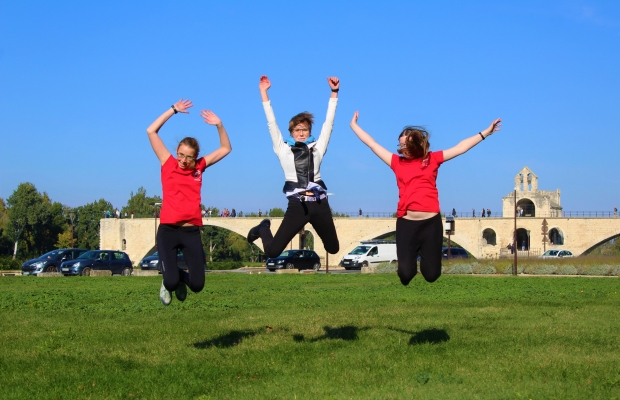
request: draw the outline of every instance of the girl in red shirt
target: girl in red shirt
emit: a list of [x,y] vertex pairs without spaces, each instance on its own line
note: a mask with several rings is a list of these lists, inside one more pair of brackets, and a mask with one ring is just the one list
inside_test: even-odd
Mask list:
[[[169,305],[172,299],[171,292],[175,291],[178,301],[185,301],[188,285],[193,292],[200,292],[204,286],[206,262],[200,235],[202,220],[200,205],[201,199],[202,175],[205,169],[222,159],[232,150],[227,133],[219,117],[209,110],[202,110],[200,115],[206,123],[217,127],[221,147],[206,156],[198,158],[200,148],[197,139],[190,137],[183,138],[177,147],[175,157],[167,149],[158,134],[159,130],[170,117],[178,113],[189,114],[187,110],[193,106],[191,100],[181,99],[154,121],[147,129],[149,140],[161,164],[161,173],[163,196],[159,227],[157,233],[157,245],[163,281],[160,290],[160,299],[164,305]],[[177,254],[180,249],[183,253],[189,273],[177,268]]]
[[395,172],[399,191],[396,230],[396,241],[398,264],[398,275],[403,285],[408,285],[417,272],[417,257],[421,257],[420,270],[426,281],[433,282],[439,278],[441,271],[443,232],[436,181],[439,166],[444,162],[463,154],[501,128],[501,119],[494,120],[489,127],[475,135],[463,140],[454,147],[443,151],[430,152],[429,134],[423,127],[407,126],[399,135],[399,155],[393,154],[381,146],[357,124],[358,112],[356,111],[349,125],[361,141],[365,144]]

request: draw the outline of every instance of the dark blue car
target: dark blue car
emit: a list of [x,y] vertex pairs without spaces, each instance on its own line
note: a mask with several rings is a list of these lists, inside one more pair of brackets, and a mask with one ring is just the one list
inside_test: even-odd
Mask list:
[[319,257],[313,250],[286,250],[280,254],[280,256],[273,258],[268,258],[266,262],[266,268],[271,271],[275,271],[277,269],[296,269],[300,270],[305,269],[313,269],[317,272],[321,266]]
[[66,276],[76,275],[89,276],[93,270],[110,270],[114,274],[118,274],[126,276],[131,275],[133,269],[131,261],[126,253],[120,251],[102,250],[91,250],[80,255],[77,259],[63,262],[61,265],[61,272]]
[[88,250],[82,249],[57,249],[44,254],[38,258],[26,261],[22,265],[22,275],[37,275],[42,272],[60,272],[60,266],[62,262],[74,259]]

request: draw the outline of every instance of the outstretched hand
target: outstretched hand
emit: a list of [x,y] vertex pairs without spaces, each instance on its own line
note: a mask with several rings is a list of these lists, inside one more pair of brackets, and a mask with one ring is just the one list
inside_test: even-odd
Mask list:
[[179,101],[174,104],[174,108],[179,112],[188,114],[190,112],[186,111],[193,106],[193,104],[191,100],[187,100],[181,99]]
[[260,77],[259,88],[262,91],[266,91],[270,88],[271,84],[269,78],[266,76],[264,75]]
[[497,131],[501,130],[501,118],[498,118],[492,122],[490,126],[483,131],[482,134],[486,137],[492,134]]
[[204,120],[207,124],[212,125],[218,126],[222,124],[221,119],[215,114],[212,111],[208,110],[202,110],[200,114],[200,115]]
[[357,126],[357,121],[359,116],[359,112],[357,111],[355,111],[352,119],[350,123],[351,128],[352,127]]
[[332,90],[338,90],[339,88],[340,82],[338,78],[336,77],[327,77],[327,80],[329,85]]

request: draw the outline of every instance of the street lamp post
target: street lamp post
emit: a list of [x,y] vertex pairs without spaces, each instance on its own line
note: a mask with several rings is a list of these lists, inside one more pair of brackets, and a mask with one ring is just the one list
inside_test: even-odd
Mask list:
[[517,218],[516,219],[517,211],[517,197],[516,195],[517,189],[515,186],[514,191],[514,222],[513,243],[513,251],[514,255],[513,268],[513,275],[517,276],[517,226],[516,222]]

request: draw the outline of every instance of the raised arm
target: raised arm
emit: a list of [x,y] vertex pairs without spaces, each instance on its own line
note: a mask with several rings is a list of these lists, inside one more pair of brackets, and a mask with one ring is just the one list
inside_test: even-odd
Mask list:
[[220,147],[208,155],[204,157],[207,167],[214,164],[223,158],[230,153],[232,149],[228,135],[224,127],[220,118],[215,114],[209,110],[202,110],[200,115],[204,120],[207,124],[216,126],[217,128],[220,140]]
[[261,94],[261,98],[263,102],[265,102],[269,101],[268,93],[267,92],[269,89],[271,85],[269,78],[264,75],[260,77],[259,85],[259,89]]
[[455,146],[449,149],[443,151],[444,161],[447,161],[460,155],[463,154],[495,132],[501,130],[501,118],[498,118],[491,123],[489,127],[482,131],[468,138],[463,140]]
[[325,122],[322,126],[320,133],[317,139],[316,149],[324,153],[326,152],[333,128],[336,110],[338,99],[338,95],[340,83],[339,79],[336,77],[327,77],[327,81],[331,91]]
[[147,129],[147,133],[152,147],[162,166],[170,156],[171,153],[168,151],[158,134],[160,129],[170,117],[178,112],[188,114],[187,109],[191,108],[193,105],[191,100],[181,99],[156,119]]
[[358,110],[354,114],[350,124],[351,128],[361,141],[366,145],[384,162],[389,166],[391,165],[392,153],[380,145],[367,133],[357,124],[358,116]]
[[273,149],[276,154],[280,154],[288,149],[288,145],[284,141],[283,137],[278,127],[275,116],[267,92],[271,85],[271,83],[268,77],[263,75],[260,79],[259,86],[263,106],[268,125],[269,130],[273,145]]

